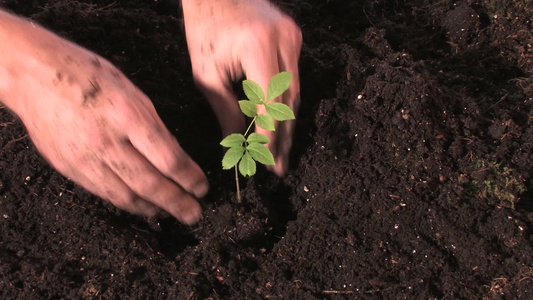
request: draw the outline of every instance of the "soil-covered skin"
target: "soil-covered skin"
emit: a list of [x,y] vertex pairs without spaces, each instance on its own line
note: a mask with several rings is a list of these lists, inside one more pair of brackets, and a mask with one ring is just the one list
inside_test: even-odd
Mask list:
[[261,169],[254,179],[242,180],[244,202],[236,204],[233,172],[221,171],[220,131],[208,104],[193,84],[178,1],[49,0],[27,1],[0,0],[0,5],[41,24],[111,60],[152,99],[165,123],[209,177],[212,189],[203,202],[204,218],[197,226],[187,227],[170,218],[145,219],[120,211],[88,193],[51,169],[32,146],[21,123],[2,106],[0,110],[0,299],[280,299],[533,299],[533,224],[532,179],[533,65],[532,2],[513,0],[475,0],[329,1],[311,0],[277,1],[301,26],[304,38],[301,60],[302,101],[288,175],[281,180]]

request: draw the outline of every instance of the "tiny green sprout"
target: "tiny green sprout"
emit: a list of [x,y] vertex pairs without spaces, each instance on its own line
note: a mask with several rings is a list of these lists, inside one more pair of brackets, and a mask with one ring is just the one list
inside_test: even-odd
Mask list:
[[[275,131],[274,120],[281,121],[291,120],[295,119],[294,113],[288,105],[278,102],[274,102],[274,99],[282,95],[289,87],[292,78],[292,74],[288,72],[282,72],[273,76],[270,80],[266,95],[260,86],[256,82],[249,80],[243,80],[243,86],[244,92],[248,99],[242,100],[238,102],[240,108],[244,115],[252,119],[244,134],[236,133],[231,134],[224,138],[220,143],[224,147],[229,148],[222,159],[222,168],[227,170],[235,167],[235,176],[237,191],[237,199],[240,204],[241,200],[238,176],[238,170],[243,177],[253,176],[256,172],[256,162],[266,165],[274,165],[275,163],[273,155],[265,145],[270,142],[268,137],[259,133],[249,133],[254,124],[259,127],[269,131]],[[258,106],[265,106],[266,114],[258,114]]]

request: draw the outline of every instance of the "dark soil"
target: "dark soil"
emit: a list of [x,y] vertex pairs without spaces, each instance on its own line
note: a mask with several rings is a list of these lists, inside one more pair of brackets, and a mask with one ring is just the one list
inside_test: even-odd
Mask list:
[[393,1],[299,0],[279,2],[303,29],[304,43],[301,59],[302,101],[289,174],[281,180],[261,169],[254,179],[243,180],[244,204],[236,204],[233,173],[221,171],[220,130],[208,105],[193,83],[178,1],[46,0],[21,1],[0,0],[0,6],[28,17],[111,60],[151,97],[166,124],[208,175],[213,189],[203,201],[205,218],[195,227],[184,226],[172,219],[143,219],[121,211],[93,196],[52,170],[33,148],[20,122],[4,108],[0,110],[0,299],[254,299],[269,298],[306,299],[533,299],[533,111],[533,3],[519,0],[403,0]]

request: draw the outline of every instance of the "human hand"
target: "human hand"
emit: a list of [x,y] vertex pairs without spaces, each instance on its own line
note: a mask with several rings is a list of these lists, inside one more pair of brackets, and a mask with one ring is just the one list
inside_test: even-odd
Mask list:
[[[236,97],[231,88],[231,82],[237,80],[245,73],[248,78],[258,83],[266,91],[270,78],[281,71],[292,72],[293,78],[289,90],[276,100],[288,104],[296,114],[299,105],[300,91],[298,63],[302,42],[301,32],[295,22],[267,0],[234,1],[230,0],[182,0],[187,39],[195,82],[207,98],[219,121],[224,136],[237,132],[242,132],[244,128],[244,119],[238,106]],[[274,156],[276,165],[269,167],[278,176],[284,175],[288,167],[288,160],[295,120],[276,124],[276,132],[271,132],[257,127],[256,131],[269,137],[271,142],[267,145]],[[264,108],[260,107],[259,114],[265,114]]]
[[[123,209],[136,214],[151,216],[160,210],[165,210],[183,223],[192,224],[201,218],[201,208],[195,199],[204,196],[208,189],[207,179],[199,167],[182,149],[173,135],[167,130],[157,114],[150,100],[110,63],[97,55],[64,40],[42,29],[25,28],[26,32],[18,32],[17,37],[7,38],[0,29],[0,39],[10,42],[0,47],[0,81],[7,83],[8,89],[0,89],[0,98],[21,118],[35,146],[54,168],[91,192]],[[23,30],[14,24],[13,30]],[[32,39],[23,39],[24,35]]]

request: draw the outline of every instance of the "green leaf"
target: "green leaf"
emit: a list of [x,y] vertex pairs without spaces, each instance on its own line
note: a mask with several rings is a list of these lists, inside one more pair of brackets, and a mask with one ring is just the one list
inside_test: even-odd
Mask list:
[[242,143],[246,141],[245,137],[241,134],[233,133],[235,134],[231,134],[224,138],[220,143],[222,146],[230,148],[233,147],[242,146]]
[[265,102],[265,98],[264,93],[261,87],[256,82],[249,80],[244,80],[243,83],[243,89],[245,93],[249,100],[256,104],[260,104],[264,102]]
[[285,104],[277,102],[272,102],[274,103],[267,104],[266,107],[267,113],[275,119],[279,121],[291,120],[295,119],[294,113],[293,112],[289,106]]
[[271,116],[267,115],[258,115],[256,119],[256,124],[260,127],[267,130],[271,131],[275,131],[274,123],[274,119]]
[[274,159],[272,154],[268,148],[262,144],[256,143],[251,143],[246,147],[247,153],[250,153],[251,157],[255,160],[265,165],[274,165],[275,163]]
[[267,95],[267,101],[274,99],[284,93],[289,87],[292,78],[292,74],[288,72],[282,72],[273,76],[270,81],[268,86]]
[[256,164],[248,152],[246,152],[242,158],[242,159],[239,164],[239,170],[242,175],[246,177],[247,176],[253,176],[256,172]]
[[225,154],[222,160],[222,165],[225,170],[229,169],[235,166],[243,156],[244,152],[245,152],[245,148],[241,146],[237,146],[229,149]]
[[249,143],[256,143],[265,144],[270,142],[269,138],[266,136],[262,134],[258,133],[252,133],[248,136],[247,141]]
[[257,105],[251,101],[247,100],[239,100],[238,103],[242,112],[247,116],[251,118],[255,117],[257,114]]

